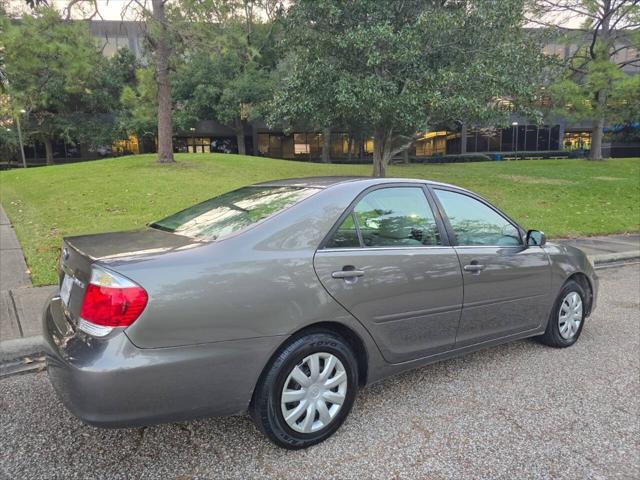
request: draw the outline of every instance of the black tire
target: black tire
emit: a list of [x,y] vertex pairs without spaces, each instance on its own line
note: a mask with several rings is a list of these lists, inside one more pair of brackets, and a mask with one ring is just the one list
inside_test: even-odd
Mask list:
[[[347,341],[329,330],[316,330],[291,339],[277,354],[265,369],[256,387],[250,409],[251,416],[258,429],[276,444],[288,449],[302,449],[323,441],[334,433],[342,424],[352,408],[358,386],[358,374],[357,361]],[[281,407],[281,397],[284,384],[294,367],[310,355],[319,352],[326,352],[338,358],[342,364],[347,375],[347,388],[342,406],[327,426],[310,433],[301,433],[294,430],[285,421]]]
[[[587,308],[587,296],[582,286],[573,280],[568,280],[561,290],[553,306],[546,328],[545,333],[537,338],[543,344],[556,348],[565,348],[574,344],[579,338],[585,323]],[[579,295],[582,302],[582,318],[578,329],[574,335],[568,339],[563,338],[560,332],[560,328],[558,320],[560,309],[563,301],[570,292],[575,292]]]

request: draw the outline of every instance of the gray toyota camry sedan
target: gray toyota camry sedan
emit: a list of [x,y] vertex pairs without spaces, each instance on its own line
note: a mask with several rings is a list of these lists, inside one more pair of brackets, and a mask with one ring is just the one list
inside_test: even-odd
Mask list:
[[551,347],[567,347],[576,342],[595,303],[598,282],[589,259],[579,249],[547,243],[543,232],[526,230],[478,195],[448,184],[409,179],[327,178],[276,180],[241,188],[185,209],[139,230],[64,238],[59,267],[60,289],[43,312],[49,376],[63,403],[83,421],[100,426],[123,427],[209,416],[249,413],[260,430],[276,443],[287,448],[305,448],[332,435],[347,417],[360,387],[401,371],[506,342],[533,336]]

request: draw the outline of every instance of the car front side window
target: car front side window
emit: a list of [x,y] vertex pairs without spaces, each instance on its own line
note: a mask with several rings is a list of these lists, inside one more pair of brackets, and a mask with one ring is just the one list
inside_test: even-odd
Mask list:
[[442,206],[457,240],[457,244],[461,246],[517,246],[522,244],[519,230],[509,221],[497,212],[485,204],[467,195],[446,190],[435,189],[435,193]]
[[364,196],[356,205],[352,213],[343,221],[326,247],[335,248],[360,245],[357,236],[358,229],[364,247],[387,247],[430,246],[441,245],[438,227],[423,190],[419,187],[389,187],[374,190]]

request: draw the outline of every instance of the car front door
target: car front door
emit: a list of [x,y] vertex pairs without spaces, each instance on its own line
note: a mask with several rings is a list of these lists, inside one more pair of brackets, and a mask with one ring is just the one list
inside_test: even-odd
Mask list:
[[461,265],[464,284],[463,308],[456,343],[456,348],[517,334],[539,328],[547,318],[550,304],[550,266],[547,254],[542,247],[524,245],[521,230],[507,218],[487,203],[471,194],[453,189],[434,187],[432,191],[438,203],[451,240],[454,245]]
[[442,352],[453,348],[462,306],[462,276],[456,253],[448,243],[443,224],[433,211],[428,201],[426,188],[419,184],[386,184],[365,190],[343,215],[316,254],[314,264],[318,277],[330,295],[365,325],[377,343],[387,361],[397,363]]

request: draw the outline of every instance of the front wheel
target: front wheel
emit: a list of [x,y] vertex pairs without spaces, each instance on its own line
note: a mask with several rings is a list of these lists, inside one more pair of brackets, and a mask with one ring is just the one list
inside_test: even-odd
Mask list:
[[317,331],[295,339],[284,347],[265,371],[255,391],[251,409],[251,415],[258,428],[276,444],[289,449],[298,449],[307,447],[325,440],[338,429],[350,411],[354,401],[358,383],[358,372],[356,360],[347,342],[331,332]]
[[586,296],[583,287],[573,280],[569,280],[563,287],[555,303],[550,316],[545,333],[538,338],[544,344],[557,348],[564,348],[572,345],[578,340],[584,325],[586,306],[585,302]]

